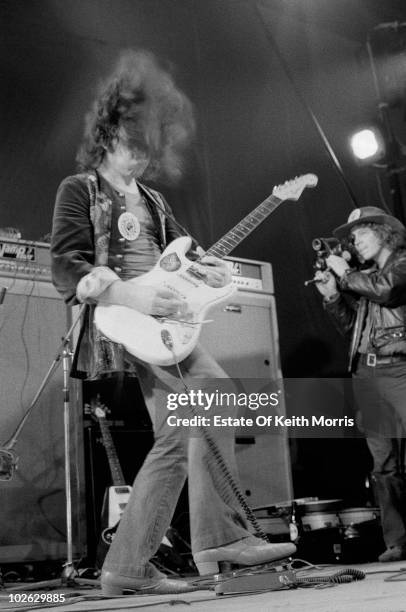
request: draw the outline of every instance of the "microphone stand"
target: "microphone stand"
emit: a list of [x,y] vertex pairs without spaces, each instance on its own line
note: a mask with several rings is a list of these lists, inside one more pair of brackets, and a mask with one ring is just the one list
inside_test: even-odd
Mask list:
[[[72,503],[71,474],[70,447],[70,399],[69,378],[72,353],[70,347],[70,342],[73,332],[81,317],[86,305],[83,304],[67,332],[63,338],[53,361],[28,409],[11,437],[6,443],[4,447],[7,451],[11,451],[15,445],[19,434],[39,399],[48,382],[62,361],[63,367],[63,402],[64,410],[63,414],[64,420],[64,458],[65,480],[66,512],[66,534],[67,556],[60,579],[38,582],[20,587],[12,587],[9,591],[30,590],[37,590],[42,587],[59,586],[76,586],[80,584],[97,586],[99,582],[95,580],[81,578],[79,584],[76,579],[78,575],[73,563]],[[68,320],[72,318],[69,314]]]

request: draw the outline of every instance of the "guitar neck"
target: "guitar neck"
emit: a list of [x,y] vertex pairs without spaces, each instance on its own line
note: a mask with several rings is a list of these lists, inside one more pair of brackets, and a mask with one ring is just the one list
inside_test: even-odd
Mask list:
[[124,479],[123,473],[119,462],[114,444],[110,431],[105,419],[99,419],[99,423],[103,441],[107,456],[111,473],[112,479],[114,486],[124,486],[126,483]]
[[281,204],[283,200],[271,194],[251,212],[238,223],[224,236],[213,245],[205,254],[221,258],[227,255],[254,230]]

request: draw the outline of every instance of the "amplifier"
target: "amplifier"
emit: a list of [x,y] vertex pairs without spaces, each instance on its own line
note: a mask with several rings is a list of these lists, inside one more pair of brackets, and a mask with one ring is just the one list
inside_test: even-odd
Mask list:
[[[12,435],[38,390],[55,357],[62,338],[70,325],[71,313],[50,282],[49,244],[16,240],[0,237],[0,286],[7,289],[0,312],[0,445],[4,444]],[[43,392],[20,433],[14,449],[19,459],[14,477],[8,481],[0,481],[2,529],[0,535],[0,563],[9,563],[66,559],[66,516],[64,454],[64,378],[61,364],[44,387]],[[70,387],[70,448],[73,510],[72,514],[73,552],[76,559],[85,555],[86,541],[83,450],[83,432],[81,408],[81,389],[79,383],[72,381]]]
[[230,267],[232,274],[232,282],[239,290],[273,294],[274,292],[274,287],[271,263],[260,261],[227,256],[224,259]]
[[[200,340],[229,376],[238,381],[243,388],[250,379],[256,379],[259,385],[267,381],[277,381],[280,389],[282,384],[276,304],[271,263],[267,262],[231,257],[227,257],[233,276],[232,282],[237,286],[238,290],[228,301],[212,308],[209,314],[214,323],[203,326]],[[237,431],[236,436],[236,456],[242,489],[250,504],[254,506],[292,498],[292,478],[287,433],[282,431],[277,435],[265,435],[247,436],[247,431]],[[282,393],[279,404],[279,415],[287,414]]]
[[0,237],[0,276],[46,281],[51,282],[49,244],[41,242],[30,241]]
[[[51,282],[51,264],[49,250],[50,245],[47,243],[0,237],[0,276],[13,277],[38,280]],[[233,257],[225,257],[232,271],[232,283],[241,290],[268,293],[274,293],[272,271],[270,264],[264,262]]]

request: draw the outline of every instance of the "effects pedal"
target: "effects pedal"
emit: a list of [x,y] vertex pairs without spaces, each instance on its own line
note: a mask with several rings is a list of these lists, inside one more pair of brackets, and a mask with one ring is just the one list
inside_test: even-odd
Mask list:
[[291,570],[286,562],[280,562],[253,566],[229,572],[214,575],[215,585],[215,591],[216,595],[225,595],[249,593],[264,591],[280,590],[296,586],[296,579],[295,572]]

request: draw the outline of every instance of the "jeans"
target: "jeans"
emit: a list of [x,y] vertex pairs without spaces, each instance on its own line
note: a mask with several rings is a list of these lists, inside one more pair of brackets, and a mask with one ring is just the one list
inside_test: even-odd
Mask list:
[[[154,444],[135,479],[131,495],[104,563],[103,569],[125,576],[134,577],[152,577],[158,575],[158,571],[149,562],[157,550],[169,526],[181,491],[188,476],[191,539],[193,553],[209,548],[227,544],[251,535],[237,502],[222,491],[221,485],[213,479],[214,471],[208,468],[212,464],[205,439],[198,435],[190,435],[186,427],[170,427],[166,421],[170,413],[167,407],[167,394],[173,392],[185,392],[175,366],[162,367],[142,363],[137,365],[138,374],[145,401],[154,429]],[[215,391],[215,379],[221,379],[221,388],[225,384],[230,388],[231,383],[226,374],[208,353],[198,345],[189,357],[180,364],[181,371],[189,388]],[[216,442],[233,476],[237,479],[237,469],[234,451],[235,442],[232,428],[210,427],[209,432]],[[186,406],[184,413],[174,412],[177,416],[191,416]],[[227,416],[233,416],[234,409],[227,408]]]
[[406,428],[406,364],[402,362],[397,364],[374,367],[359,365],[353,377],[354,395],[362,416],[362,425],[365,432],[367,444],[374,461],[372,477],[380,509],[384,540],[387,547],[398,545],[406,545],[406,493],[404,443],[403,435]]

